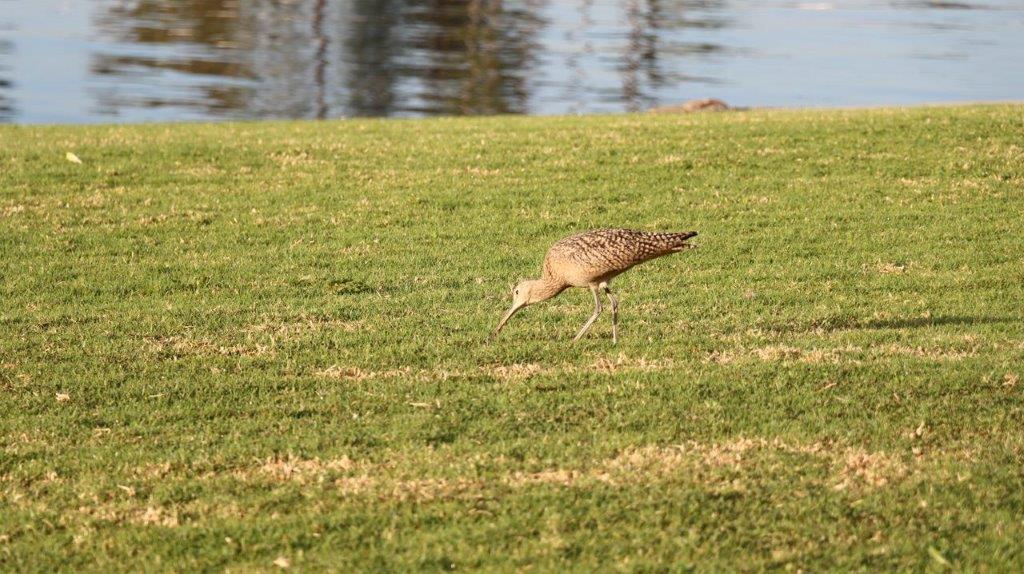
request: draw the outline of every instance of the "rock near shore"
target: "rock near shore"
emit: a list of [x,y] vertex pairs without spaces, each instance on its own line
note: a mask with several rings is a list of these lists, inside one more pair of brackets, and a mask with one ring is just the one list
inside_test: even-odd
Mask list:
[[689,113],[711,111],[723,111],[731,109],[730,106],[721,100],[713,98],[707,98],[703,99],[696,99],[687,101],[681,104],[676,105],[659,107],[649,110],[655,113]]

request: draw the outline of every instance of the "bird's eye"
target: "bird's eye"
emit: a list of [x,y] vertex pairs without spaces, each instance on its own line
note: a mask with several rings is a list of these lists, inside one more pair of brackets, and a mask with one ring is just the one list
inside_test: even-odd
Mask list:
[[519,290],[517,289],[514,290],[514,295],[518,296],[519,292]]

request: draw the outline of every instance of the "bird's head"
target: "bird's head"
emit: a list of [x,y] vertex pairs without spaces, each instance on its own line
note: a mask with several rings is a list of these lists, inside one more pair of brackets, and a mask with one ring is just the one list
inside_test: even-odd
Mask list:
[[550,298],[549,289],[544,289],[543,281],[539,280],[524,280],[512,288],[512,305],[502,318],[491,337],[496,337],[509,319],[517,312],[524,307]]

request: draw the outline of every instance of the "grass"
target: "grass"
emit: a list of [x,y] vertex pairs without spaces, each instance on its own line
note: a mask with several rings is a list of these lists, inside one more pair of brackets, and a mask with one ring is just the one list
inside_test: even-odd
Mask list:
[[[1024,262],[1024,107],[1001,105],[846,111],[755,111],[715,115],[460,119],[75,127],[1,127],[0,135],[0,570],[90,570],[551,570],[1021,570],[1024,562]],[[590,293],[577,289],[516,315],[495,344],[485,338],[509,303],[509,283],[536,274],[546,246],[569,232],[603,226],[700,231],[700,248],[643,265],[616,280],[622,311],[620,344],[612,347],[608,315],[576,346],[569,340],[591,311]]]

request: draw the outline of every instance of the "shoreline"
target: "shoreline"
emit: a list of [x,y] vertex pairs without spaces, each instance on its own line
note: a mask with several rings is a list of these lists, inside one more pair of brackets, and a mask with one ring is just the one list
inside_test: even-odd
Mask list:
[[236,124],[270,124],[294,122],[311,123],[325,123],[352,120],[388,120],[401,121],[511,118],[552,119],[625,116],[650,114],[673,115],[687,115],[729,112],[835,112],[869,110],[909,110],[921,108],[954,108],[996,106],[1024,106],[1024,99],[1018,100],[989,100],[933,102],[902,104],[815,106],[800,107],[796,106],[737,106],[722,110],[709,110],[679,111],[671,109],[688,103],[671,104],[635,111],[570,114],[501,114],[455,115],[393,116],[344,116],[332,118],[259,118],[195,119],[130,122],[26,123],[12,122],[0,123],[0,129],[12,128],[107,127],[195,125]]

